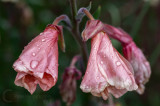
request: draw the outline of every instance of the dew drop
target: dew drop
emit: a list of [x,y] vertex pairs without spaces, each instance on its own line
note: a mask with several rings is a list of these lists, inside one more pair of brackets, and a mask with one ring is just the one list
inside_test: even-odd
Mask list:
[[103,61],[101,61],[101,64],[103,64]]
[[116,63],[117,66],[120,66],[121,64],[118,60]]
[[47,40],[43,39],[42,38],[42,42],[45,42]]
[[43,35],[43,33],[40,33],[40,35]]
[[90,87],[86,86],[87,89]]
[[35,56],[37,54],[33,53],[32,52],[32,56]]
[[103,57],[106,58],[105,54]]
[[97,50],[96,46],[94,49],[95,50]]
[[41,48],[38,48],[39,51]]
[[38,64],[38,61],[34,61],[36,60],[32,61],[31,62],[31,68],[36,68]]
[[99,76],[95,77],[98,79],[99,79]]
[[91,65],[90,61],[88,65]]

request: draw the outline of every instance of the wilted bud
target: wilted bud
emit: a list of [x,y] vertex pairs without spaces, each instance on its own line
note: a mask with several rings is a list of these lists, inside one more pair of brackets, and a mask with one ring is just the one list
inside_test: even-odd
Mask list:
[[137,92],[140,94],[144,94],[143,93],[145,89],[145,86],[144,86],[148,81],[150,77],[151,73],[151,70],[149,62],[147,60],[142,52],[136,45],[133,41],[132,43],[131,43],[127,45],[123,46],[123,52],[126,59],[131,63],[134,70],[134,74],[136,82],[138,86]]
[[79,58],[79,56],[75,56],[72,61],[70,67],[66,68],[64,73],[63,74],[63,80],[60,86],[60,93],[64,102],[66,102],[68,106],[70,105],[75,101],[76,97],[77,80],[79,80],[81,77],[81,73],[75,66],[75,64]]

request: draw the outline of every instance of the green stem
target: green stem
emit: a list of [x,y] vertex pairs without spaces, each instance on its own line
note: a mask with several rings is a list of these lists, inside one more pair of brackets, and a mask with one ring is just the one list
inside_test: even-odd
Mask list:
[[70,0],[71,9],[72,15],[73,25],[72,30],[72,34],[73,36],[77,41],[81,48],[82,55],[83,57],[84,63],[87,63],[88,59],[88,53],[86,43],[82,41],[81,36],[80,38],[79,24],[76,19],[77,11],[77,9],[76,0]]

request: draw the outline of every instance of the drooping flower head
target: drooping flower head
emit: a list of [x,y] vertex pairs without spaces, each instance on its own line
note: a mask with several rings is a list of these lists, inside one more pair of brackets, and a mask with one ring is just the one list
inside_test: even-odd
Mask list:
[[141,50],[141,49],[138,48],[132,39],[129,34],[126,33],[126,32],[119,28],[116,28],[112,26],[106,24],[105,27],[106,25],[106,31],[111,37],[116,39],[122,43],[123,48],[123,52],[124,56],[131,64],[134,70],[134,74],[136,82],[138,86],[137,92],[140,94],[144,94],[143,93],[145,89],[145,86],[144,86],[148,81],[150,77],[151,73],[151,70],[150,65],[146,58]]
[[78,81],[81,77],[81,73],[75,66],[75,64],[80,57],[81,56],[75,56],[72,61],[70,67],[66,68],[64,73],[63,74],[63,80],[60,86],[60,93],[62,97],[63,101],[67,103],[67,105],[71,105],[75,100],[76,99],[76,95],[77,79]]
[[125,46],[123,46],[123,53],[125,57],[131,64],[134,70],[134,73],[136,74],[134,74],[136,82],[138,86],[137,92],[140,94],[143,94],[145,89],[145,86],[144,86],[149,80],[151,74],[151,70],[150,65],[146,58],[141,50],[141,49],[138,48],[134,42],[131,42],[131,43]]
[[84,30],[82,34],[83,39],[86,40],[90,38],[91,38],[91,50],[89,60],[88,62],[86,71],[81,84],[80,87],[83,91],[84,92],[90,92],[95,96],[101,97],[101,95],[105,101],[108,98],[109,92],[117,98],[121,96],[128,91],[136,90],[137,88],[137,84],[135,83],[135,79],[134,79],[132,66],[130,64],[124,57],[119,54],[117,50],[113,47],[111,42],[108,36],[104,31],[104,27],[103,23],[98,20],[91,20],[89,21],[88,21],[85,29]]
[[36,89],[37,84],[39,84],[39,85],[43,91],[46,91],[56,84],[58,75],[58,43],[57,43],[59,34],[62,38],[62,28],[61,26],[50,24],[52,25],[48,25],[45,29],[44,32],[41,33],[30,42],[24,49],[18,59],[14,62],[13,67],[17,74],[15,81],[15,84],[18,86],[24,87],[26,89],[32,94]]

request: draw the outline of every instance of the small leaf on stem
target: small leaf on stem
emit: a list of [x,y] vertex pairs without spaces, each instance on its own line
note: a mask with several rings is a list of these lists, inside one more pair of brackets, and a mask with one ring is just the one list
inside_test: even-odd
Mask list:
[[[83,7],[79,9],[76,16],[76,20],[80,23],[83,18],[85,15],[85,13],[83,11],[84,7]],[[90,11],[92,2],[90,2],[88,7],[84,8],[87,9],[89,11]]]

